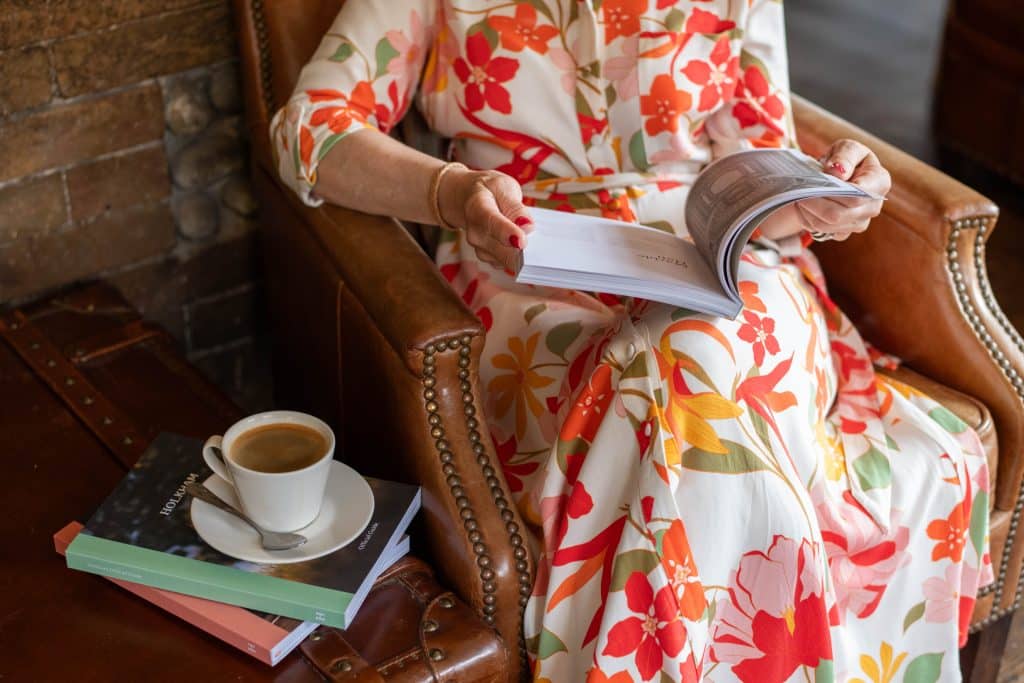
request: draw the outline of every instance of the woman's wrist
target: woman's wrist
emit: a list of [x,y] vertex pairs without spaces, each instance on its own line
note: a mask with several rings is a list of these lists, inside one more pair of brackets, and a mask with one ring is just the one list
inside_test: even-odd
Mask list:
[[466,227],[465,207],[469,192],[474,182],[476,172],[464,167],[453,167],[442,176],[437,189],[438,210],[443,221],[452,227],[460,230]]

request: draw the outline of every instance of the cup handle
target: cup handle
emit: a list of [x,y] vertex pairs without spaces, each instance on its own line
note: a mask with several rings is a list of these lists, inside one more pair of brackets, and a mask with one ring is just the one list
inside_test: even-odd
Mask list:
[[207,465],[219,476],[226,481],[233,484],[229,469],[223,459],[222,443],[223,439],[221,435],[215,435],[208,438],[203,447],[203,457]]

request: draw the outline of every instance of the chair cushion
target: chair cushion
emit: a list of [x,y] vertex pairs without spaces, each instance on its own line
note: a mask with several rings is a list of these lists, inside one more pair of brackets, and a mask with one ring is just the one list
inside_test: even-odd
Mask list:
[[[976,399],[929,378],[904,366],[894,370],[881,370],[880,373],[918,389],[934,399],[949,410],[975,430],[981,440],[989,465],[989,473],[990,483],[994,490],[998,464],[998,448],[995,427],[990,413],[987,407]],[[990,500],[990,507],[995,499],[993,495]]]

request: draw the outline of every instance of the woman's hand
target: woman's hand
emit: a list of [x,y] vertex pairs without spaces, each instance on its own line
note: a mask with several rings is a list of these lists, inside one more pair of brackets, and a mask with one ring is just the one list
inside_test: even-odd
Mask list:
[[[868,228],[870,220],[880,213],[883,201],[877,199],[842,197],[808,199],[790,204],[770,215],[761,225],[762,234],[771,239],[780,239],[805,230],[827,234],[834,240],[844,241],[852,234],[862,232]],[[866,146],[853,140],[842,139],[833,143],[821,160],[826,172],[855,184],[871,194],[882,197],[886,196],[891,188],[891,177],[873,152]]]
[[499,269],[512,271],[516,268],[519,251],[525,247],[527,234],[532,231],[532,222],[522,201],[522,187],[511,177],[498,171],[479,171],[454,169],[445,174],[438,189],[441,215],[450,225],[466,233],[468,243],[473,246],[479,259]]

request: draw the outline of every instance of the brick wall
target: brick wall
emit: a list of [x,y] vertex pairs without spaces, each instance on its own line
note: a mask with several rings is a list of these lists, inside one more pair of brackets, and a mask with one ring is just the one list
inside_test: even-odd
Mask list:
[[0,0],[0,303],[21,302],[80,280],[102,277],[115,283],[144,314],[166,326],[190,356],[230,390],[252,389],[253,373],[265,374],[259,323],[253,219],[256,207],[247,182],[233,23],[228,0]]

